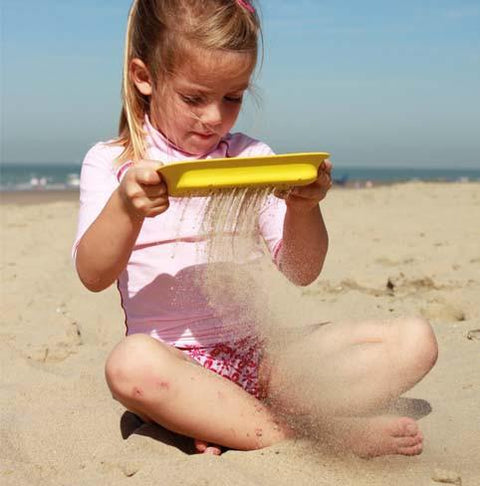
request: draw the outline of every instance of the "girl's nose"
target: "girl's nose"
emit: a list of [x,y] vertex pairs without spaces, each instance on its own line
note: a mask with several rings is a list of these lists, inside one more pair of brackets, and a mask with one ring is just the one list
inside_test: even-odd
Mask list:
[[213,127],[221,125],[222,121],[222,115],[221,106],[216,103],[209,103],[204,109],[202,113],[201,119],[204,124]]

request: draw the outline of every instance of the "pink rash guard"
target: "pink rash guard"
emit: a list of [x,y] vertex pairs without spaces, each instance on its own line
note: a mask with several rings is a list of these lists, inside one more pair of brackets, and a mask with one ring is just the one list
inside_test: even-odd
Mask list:
[[[153,218],[146,218],[133,249],[129,262],[118,278],[117,284],[125,314],[126,334],[144,333],[174,346],[205,346],[228,340],[222,320],[209,305],[199,285],[201,269],[208,263],[206,251],[207,239],[201,230],[202,217],[207,197],[177,198],[171,197],[169,209],[165,213]],[[98,216],[119,184],[119,179],[124,171],[115,165],[115,160],[122,152],[123,148],[100,142],[91,148],[84,159],[81,174],[79,220],[73,255],[75,259],[77,246],[83,235]],[[259,235],[263,238],[274,260],[280,247],[285,213],[285,203],[271,195],[259,213],[258,224]],[[201,158],[244,157],[273,154],[272,150],[266,145],[243,134],[237,133],[225,136],[215,149]],[[192,160],[200,158],[185,154],[171,145],[150,123],[147,116],[145,122],[147,154],[149,159],[161,161],[165,164],[182,160]],[[235,339],[240,337],[237,332]]]

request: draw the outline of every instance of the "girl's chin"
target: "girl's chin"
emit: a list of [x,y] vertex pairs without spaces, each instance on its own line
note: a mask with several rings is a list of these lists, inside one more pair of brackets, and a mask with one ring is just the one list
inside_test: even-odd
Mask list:
[[218,145],[219,140],[218,136],[211,136],[213,137],[203,138],[195,137],[185,144],[184,151],[189,153],[193,155],[202,155],[208,153]]

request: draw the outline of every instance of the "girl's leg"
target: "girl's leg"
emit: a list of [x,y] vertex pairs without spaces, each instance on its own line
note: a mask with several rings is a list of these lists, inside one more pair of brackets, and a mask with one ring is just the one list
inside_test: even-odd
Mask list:
[[305,414],[336,442],[366,456],[397,453],[404,454],[416,454],[421,452],[423,438],[415,421],[409,417],[371,416],[389,404],[419,381],[433,366],[437,357],[437,344],[430,325],[424,319],[412,318],[386,322],[334,323],[326,324],[304,339],[292,345],[282,354],[275,357],[270,377],[269,394],[275,407],[287,414]]
[[127,337],[114,348],[106,363],[106,379],[113,396],[127,408],[145,419],[155,422],[172,431],[196,438],[202,442],[211,443],[242,450],[250,450],[270,445],[286,438],[289,433],[288,428],[278,423],[268,408],[237,385],[194,363],[181,352],[148,336],[139,334]]

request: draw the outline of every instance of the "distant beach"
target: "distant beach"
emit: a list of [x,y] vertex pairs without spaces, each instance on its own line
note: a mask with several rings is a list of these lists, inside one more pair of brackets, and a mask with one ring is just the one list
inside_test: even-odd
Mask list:
[[23,205],[38,204],[58,202],[79,201],[79,189],[57,189],[55,190],[4,190],[0,191],[0,205],[8,204]]

